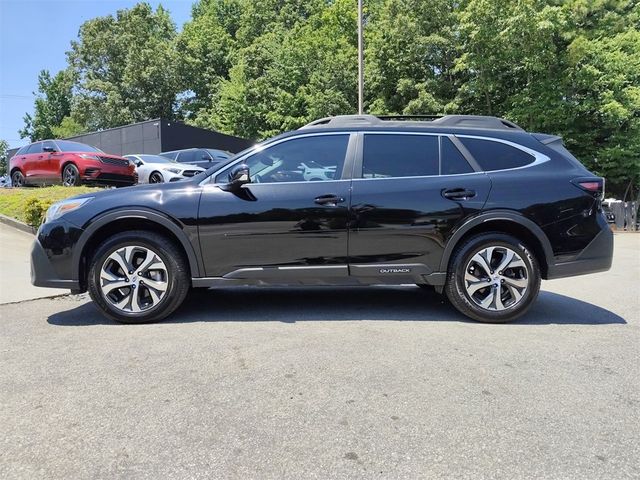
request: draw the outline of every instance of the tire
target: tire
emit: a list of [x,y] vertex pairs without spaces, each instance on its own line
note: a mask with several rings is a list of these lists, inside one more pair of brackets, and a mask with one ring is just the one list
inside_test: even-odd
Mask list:
[[[450,262],[445,287],[446,295],[455,308],[465,315],[477,321],[489,323],[507,323],[525,314],[538,296],[541,280],[539,265],[535,257],[521,241],[510,235],[499,232],[488,232],[471,237],[456,249]],[[506,265],[503,270],[497,270],[501,265]],[[509,260],[511,252],[514,256]]]
[[[88,290],[92,299],[106,317],[121,323],[134,324],[156,322],[165,318],[175,311],[182,303],[191,285],[187,261],[183,253],[172,241],[161,235],[147,231],[131,231],[116,234],[102,243],[91,260],[88,278]],[[131,268],[132,263],[136,267],[124,272],[123,267]]]
[[23,187],[25,184],[25,180],[24,176],[20,170],[17,170],[12,173],[11,178],[11,182],[12,187],[17,187],[15,188]]
[[149,177],[149,183],[164,183],[164,179],[161,173],[157,172],[152,172],[150,176]]
[[75,186],[79,186],[81,183],[79,172],[77,167],[74,164],[70,163],[64,166],[62,177],[62,182],[64,186],[70,187]]

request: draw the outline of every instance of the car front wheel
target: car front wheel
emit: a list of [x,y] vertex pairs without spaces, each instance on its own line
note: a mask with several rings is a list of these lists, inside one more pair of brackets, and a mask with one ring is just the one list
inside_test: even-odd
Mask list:
[[63,170],[62,179],[63,185],[68,187],[75,186],[79,186],[81,182],[80,181],[80,175],[78,169],[75,165],[70,163],[65,166]]
[[149,183],[163,183],[164,181],[164,179],[162,175],[158,172],[154,172],[150,175],[149,179]]
[[445,289],[447,296],[453,305],[463,314],[478,321],[494,323],[503,323],[513,320],[526,313],[537,297],[541,280],[540,270],[535,257],[522,242],[513,236],[497,232],[474,236],[457,248],[450,263]]
[[91,262],[88,280],[88,288],[91,298],[107,317],[122,323],[146,323],[162,320],[178,308],[183,301],[191,285],[187,264],[183,254],[175,244],[166,238],[147,231],[131,231],[117,234],[106,240],[98,249]]
[[24,176],[21,171],[17,170],[12,174],[11,179],[13,188],[14,187],[20,187],[24,186]]

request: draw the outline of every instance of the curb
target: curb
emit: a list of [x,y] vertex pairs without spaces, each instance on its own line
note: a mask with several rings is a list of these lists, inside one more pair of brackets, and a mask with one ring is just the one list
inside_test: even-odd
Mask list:
[[13,218],[0,214],[0,223],[7,225],[27,233],[34,235],[37,230],[32,227],[17,220]]

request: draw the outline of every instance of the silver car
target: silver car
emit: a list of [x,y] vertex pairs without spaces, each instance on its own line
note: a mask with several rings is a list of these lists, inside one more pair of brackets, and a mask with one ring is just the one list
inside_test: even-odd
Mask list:
[[134,162],[138,176],[138,183],[163,183],[176,181],[191,177],[205,170],[203,168],[193,165],[179,163],[169,158],[160,155],[142,154],[133,154],[123,156]]

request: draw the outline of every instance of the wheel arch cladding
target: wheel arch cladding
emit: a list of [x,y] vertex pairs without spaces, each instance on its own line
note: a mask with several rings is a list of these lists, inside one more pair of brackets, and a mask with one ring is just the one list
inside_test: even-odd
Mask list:
[[440,271],[447,271],[453,253],[459,245],[471,236],[481,233],[490,232],[499,232],[511,235],[523,242],[534,254],[539,265],[543,279],[547,278],[549,266],[553,263],[553,252],[549,241],[540,227],[530,220],[516,213],[510,212],[496,212],[475,217],[461,226],[453,235],[446,245],[440,265]]
[[182,229],[168,218],[158,213],[140,210],[138,211],[125,211],[111,212],[96,219],[85,231],[79,242],[80,246],[76,250],[73,261],[82,289],[86,288],[86,283],[90,260],[97,247],[109,237],[117,233],[132,230],[142,230],[151,231],[162,235],[174,242],[183,253],[189,267],[189,274],[195,277],[199,276],[200,269],[193,246]]

